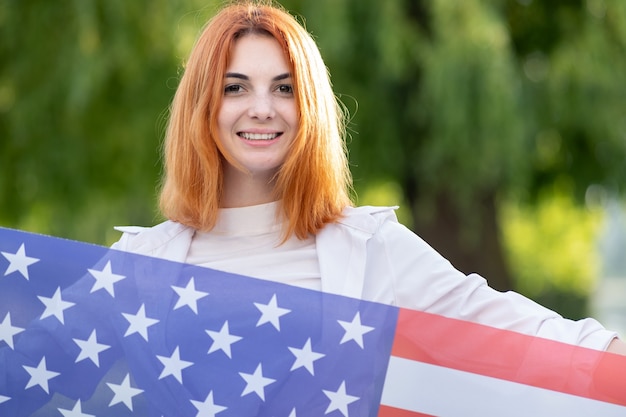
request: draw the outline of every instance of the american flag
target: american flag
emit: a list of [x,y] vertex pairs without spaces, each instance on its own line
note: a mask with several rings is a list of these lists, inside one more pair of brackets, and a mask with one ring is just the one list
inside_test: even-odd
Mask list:
[[13,230],[0,228],[0,416],[124,417],[247,416],[288,417],[319,416],[468,416],[579,415],[626,416],[626,362],[625,358],[447,318],[178,263],[112,250],[104,247]]

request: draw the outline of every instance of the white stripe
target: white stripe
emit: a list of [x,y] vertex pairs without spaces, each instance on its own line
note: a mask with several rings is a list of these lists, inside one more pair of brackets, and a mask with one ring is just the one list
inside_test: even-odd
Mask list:
[[395,357],[391,357],[383,390],[381,403],[388,406],[443,417],[465,417],[469,416],[492,417],[516,417],[539,416],[552,417],[558,416],[577,417],[601,416],[606,417],[626,417],[626,407],[499,379]]

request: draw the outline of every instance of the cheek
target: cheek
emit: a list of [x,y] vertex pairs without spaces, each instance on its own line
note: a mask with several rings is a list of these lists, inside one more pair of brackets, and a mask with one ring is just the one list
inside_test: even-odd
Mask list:
[[281,112],[285,121],[293,128],[297,127],[299,123],[299,113],[296,106],[294,101],[294,103],[287,103],[282,107]]
[[229,131],[231,130],[235,119],[234,120],[232,109],[227,106],[222,105],[218,114],[217,120],[218,128],[220,132]]
[[231,135],[232,130],[234,129],[233,124],[233,120],[232,113],[228,111],[228,108],[222,107],[217,116],[217,137],[214,139],[218,142],[223,146],[227,146],[229,141],[228,139]]

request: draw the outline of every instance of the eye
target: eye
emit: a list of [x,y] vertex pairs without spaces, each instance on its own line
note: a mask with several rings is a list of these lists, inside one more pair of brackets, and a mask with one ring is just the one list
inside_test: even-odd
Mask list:
[[282,84],[278,86],[277,89],[280,93],[287,94],[293,94],[293,86],[289,84]]
[[241,85],[237,84],[230,84],[225,86],[224,91],[225,94],[233,94],[241,92],[243,89],[243,87]]

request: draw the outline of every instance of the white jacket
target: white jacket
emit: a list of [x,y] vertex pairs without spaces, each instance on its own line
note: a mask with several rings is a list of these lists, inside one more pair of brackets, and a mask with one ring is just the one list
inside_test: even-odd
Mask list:
[[[321,275],[321,289],[326,292],[418,310],[519,332],[604,351],[616,334],[605,329],[594,319],[571,321],[514,292],[499,292],[487,286],[485,279],[475,274],[465,276],[419,237],[397,221],[393,208],[381,207],[347,208],[340,222],[328,225],[315,236]],[[131,227],[118,227],[124,234],[112,248],[184,263],[194,234],[194,229],[175,222],[167,221],[151,228]]]

